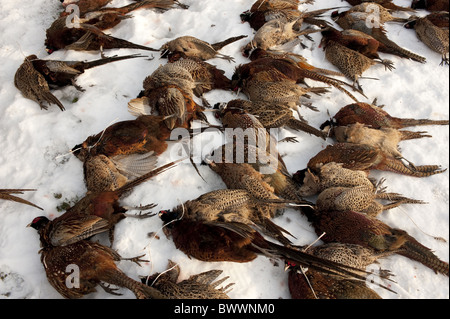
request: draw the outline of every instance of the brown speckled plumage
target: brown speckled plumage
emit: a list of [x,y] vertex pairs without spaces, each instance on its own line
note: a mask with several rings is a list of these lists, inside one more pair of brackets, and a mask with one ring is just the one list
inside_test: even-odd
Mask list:
[[224,277],[218,280],[216,279],[224,272],[221,270],[212,270],[193,275],[188,278],[183,280],[179,280],[181,270],[179,265],[169,260],[166,273],[157,273],[141,279],[142,282],[156,289],[168,299],[229,299],[227,293],[231,290],[234,283],[230,283],[223,287],[218,287],[230,277]]
[[380,295],[370,288],[363,282],[354,280],[345,279],[341,279],[326,275],[313,270],[309,270],[305,273],[298,269],[299,268],[295,266],[289,270],[288,279],[289,290],[292,298],[295,299],[382,299]]
[[[376,216],[385,211],[399,206],[405,204],[424,204],[425,202],[418,200],[407,198],[399,194],[395,193],[378,192],[371,186],[357,186],[353,187],[331,187],[324,190],[318,195],[316,202],[316,206],[318,210],[351,210],[364,213],[370,216]],[[382,204],[376,200],[381,200],[390,201],[386,204]]]
[[429,47],[429,48],[438,53],[442,56],[442,60],[441,65],[445,64],[448,65],[449,63],[449,31],[447,27],[447,29],[441,28],[435,25],[426,17],[422,17],[412,21],[408,25],[412,25],[416,32],[418,38]]
[[221,58],[230,61],[234,61],[234,58],[220,53],[218,51],[227,45],[246,37],[247,36],[243,35],[229,38],[221,42],[211,44],[207,42],[191,36],[182,36],[168,42],[161,46],[160,51],[162,51],[162,57],[170,56],[170,54],[178,52],[182,52],[188,57],[194,57],[198,58],[202,60],[208,60],[214,58]]
[[319,193],[330,187],[346,187],[363,186],[369,189],[376,187],[376,181],[368,176],[369,175],[367,171],[344,168],[342,163],[329,162],[321,166],[314,172],[308,169],[297,171],[292,178],[300,185],[299,191],[302,196],[311,196]]
[[31,55],[27,57],[17,70],[14,77],[14,83],[16,87],[22,94],[25,98],[30,99],[38,103],[41,109],[47,109],[48,105],[55,104],[59,107],[61,111],[66,110],[64,106],[51,92],[48,84],[43,75],[36,70],[33,65],[32,60],[37,59],[37,55]]

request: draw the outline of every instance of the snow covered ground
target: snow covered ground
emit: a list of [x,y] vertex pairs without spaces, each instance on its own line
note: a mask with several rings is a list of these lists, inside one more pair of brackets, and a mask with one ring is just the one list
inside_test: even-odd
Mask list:
[[[91,60],[99,58],[99,53],[60,50],[48,56],[44,48],[45,31],[62,10],[60,1],[39,0],[25,1],[0,0],[0,58],[0,188],[34,188],[38,190],[21,196],[44,208],[44,212],[28,206],[0,200],[0,298],[19,298],[42,299],[62,297],[48,284],[39,256],[39,240],[36,231],[25,227],[34,217],[44,214],[50,218],[58,216],[57,207],[64,202],[72,202],[85,194],[81,162],[68,151],[88,136],[99,132],[114,122],[134,118],[127,110],[127,103],[140,92],[144,78],[166,61],[155,54],[152,61],[140,58],[115,63],[89,70],[78,78],[77,83],[86,89],[83,94],[70,87],[53,92],[67,108],[63,113],[54,105],[47,111],[41,110],[35,102],[25,99],[13,84],[14,73],[27,55],[35,54],[40,58],[68,60]],[[233,298],[267,299],[290,298],[283,265],[275,266],[268,258],[260,257],[250,263],[240,264],[231,262],[209,263],[191,259],[175,248],[171,240],[166,238],[161,230],[162,222],[156,217],[144,220],[126,219],[117,224],[114,247],[124,258],[144,254],[150,261],[141,267],[123,260],[118,266],[133,278],[164,270],[169,259],[180,264],[183,278],[210,269],[221,269],[235,284],[229,296]],[[249,62],[240,53],[240,48],[254,35],[249,25],[241,23],[239,14],[249,8],[255,0],[179,0],[190,6],[188,10],[175,9],[162,13],[149,10],[135,11],[133,16],[109,31],[112,35],[155,48],[180,35],[191,35],[212,43],[243,34],[250,37],[223,48],[220,53],[233,56],[235,64],[219,59],[209,60],[231,77],[237,64]],[[370,103],[376,97],[390,114],[401,117],[449,119],[449,67],[439,66],[441,57],[418,40],[413,30],[392,23],[387,25],[389,37],[400,45],[427,58],[427,63],[423,64],[384,55],[394,61],[396,69],[392,72],[385,71],[383,67],[373,67],[363,75],[380,80],[360,80],[363,87]],[[376,178],[386,177],[387,190],[426,201],[426,205],[405,205],[382,214],[379,218],[391,226],[403,229],[433,251],[443,260],[449,261],[449,172],[421,179],[375,170],[371,175]],[[180,203],[212,190],[225,187],[221,179],[206,166],[201,166],[200,171],[206,183],[197,175],[190,163],[183,163],[138,187],[122,202],[131,205],[157,203],[155,211],[172,208]],[[389,285],[397,294],[372,286],[384,299],[449,299],[449,278],[436,274],[422,265],[400,256],[392,256],[380,261],[380,267],[392,270],[396,282]],[[417,129],[428,131],[433,137],[400,143],[404,156],[417,164],[438,164],[445,168],[449,167],[449,127],[430,126]],[[278,146],[291,173],[304,168],[308,160],[332,141],[282,129],[279,137],[296,135],[300,143],[283,143]],[[312,97],[312,102],[321,112],[303,110],[303,116],[316,128],[340,109],[353,101],[334,88],[327,95]],[[276,222],[297,236],[296,244],[308,244],[318,238],[304,217],[288,209]],[[317,67],[335,69],[324,57],[323,49],[318,48],[321,34],[312,34],[314,42],[303,40],[308,48],[295,47],[294,51],[301,54]],[[216,90],[205,95],[211,104],[237,98],[234,93]],[[314,9],[348,5],[340,0],[316,0],[314,5],[301,5],[300,9]],[[149,52],[133,50],[110,50],[105,53],[110,56]],[[117,298],[100,289],[85,298]],[[160,166],[170,161],[173,146],[157,160]],[[109,6],[121,6],[131,2],[124,0],[113,0]],[[121,288],[122,298],[135,298],[130,291]],[[394,0],[397,5],[409,6],[412,0]],[[146,236],[151,232],[157,232],[159,239]],[[98,240],[107,243],[107,236],[98,236]],[[311,85],[322,86],[310,80]],[[205,156],[211,147],[205,147]],[[212,123],[216,120],[208,114]],[[441,236],[445,241],[435,239]]]

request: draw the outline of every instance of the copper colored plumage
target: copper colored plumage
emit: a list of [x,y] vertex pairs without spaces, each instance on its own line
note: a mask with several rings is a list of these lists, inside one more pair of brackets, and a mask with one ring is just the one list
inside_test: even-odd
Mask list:
[[170,136],[170,130],[166,127],[163,117],[152,115],[142,115],[133,120],[121,121],[110,125],[103,131],[85,138],[86,140],[72,148],[73,154],[83,162],[89,156],[103,155],[111,157],[120,155],[141,154],[152,152],[156,156],[162,154],[167,148],[167,141]]
[[383,52],[397,55],[401,57],[410,59],[422,63],[426,63],[426,58],[410,51],[400,46],[388,38],[384,25],[378,21],[374,23],[367,23],[371,18],[372,13],[362,12],[354,12],[346,11],[341,13],[334,12],[332,15],[338,25],[345,30],[352,29],[368,34],[384,45]]
[[320,128],[324,129],[328,126],[344,126],[357,123],[362,123],[375,129],[386,128],[402,129],[407,127],[431,125],[449,125],[449,120],[417,119],[396,117],[390,114],[381,107],[372,104],[360,102],[358,103],[350,104],[343,107],[335,114],[331,120],[323,123]]
[[105,34],[104,32],[94,25],[80,23],[78,27],[68,27],[66,21],[66,17],[61,17],[53,22],[51,26],[46,31],[45,45],[49,54],[57,50],[63,49],[79,51],[100,51],[103,57],[103,50],[108,49],[115,49],[122,48],[137,49],[149,51],[158,51],[158,50],[131,42]]
[[429,11],[449,11],[449,2],[446,0],[413,0],[412,3],[411,7],[414,9],[425,9]]
[[253,261],[258,255],[262,255],[272,258],[281,259],[329,273],[349,275],[349,277],[361,279],[365,279],[365,273],[350,267],[310,255],[310,254],[279,245],[264,239],[259,232],[247,225],[237,222],[203,222],[184,217],[184,213],[178,211],[160,211],[160,217],[166,226],[164,229],[172,239],[176,247],[187,255],[203,261],[215,262],[220,261],[227,261],[243,263]]
[[386,59],[382,59],[379,54],[384,45],[377,40],[371,36],[363,32],[351,29],[347,30],[339,31],[331,27],[330,27],[323,31],[322,30],[323,40],[321,40],[325,43],[328,41],[332,40],[352,50],[356,51],[369,58],[380,62],[384,65],[386,69],[392,70],[395,69],[392,61]]

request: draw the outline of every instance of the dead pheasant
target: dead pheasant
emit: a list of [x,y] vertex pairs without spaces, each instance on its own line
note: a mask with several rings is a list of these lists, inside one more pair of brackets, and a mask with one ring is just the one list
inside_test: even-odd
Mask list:
[[215,43],[211,44],[207,42],[191,36],[182,36],[168,42],[161,46],[160,50],[161,52],[161,58],[170,57],[170,55],[179,52],[181,52],[188,57],[194,57],[198,58],[202,60],[208,60],[214,58],[221,58],[231,62],[234,61],[234,58],[217,52],[225,46],[242,39],[248,36],[242,35],[240,36],[232,37],[220,42]]
[[251,10],[244,11],[240,16],[242,22],[247,22],[250,24],[251,28],[257,31],[266,23],[274,19],[282,19],[287,21],[291,21],[297,19],[302,18],[304,23],[316,25],[322,27],[329,25],[329,23],[325,20],[321,19],[323,13],[336,8],[329,8],[310,11],[302,11],[298,10],[298,6],[294,6],[290,7],[284,6],[267,8],[267,6],[254,7],[253,5]]
[[243,56],[249,56],[252,50],[256,48],[260,48],[264,50],[270,49],[275,50],[293,46],[301,42],[299,36],[305,36],[309,34],[318,32],[319,31],[311,28],[306,28],[302,30],[300,28],[303,22],[302,18],[291,21],[287,21],[283,19],[274,19],[267,22],[256,32],[252,40],[242,48]]
[[226,105],[226,108],[233,109],[242,109],[251,114],[257,117],[257,118],[264,128],[268,129],[285,127],[297,131],[302,131],[312,135],[326,139],[326,134],[320,130],[310,125],[304,120],[300,120],[294,117],[292,109],[279,104],[260,101],[253,101],[238,99],[229,101]]
[[[171,162],[147,173],[125,184],[119,188],[113,191],[105,191],[89,192],[81,199],[68,209],[61,215],[51,220],[44,216],[35,217],[29,226],[39,230],[41,236],[49,246],[53,247],[66,246],[88,239],[97,234],[108,232],[111,244],[113,243],[114,235],[114,230],[117,223],[128,216],[138,218],[145,218],[154,216],[150,213],[135,215],[126,214],[130,207],[120,204],[120,200],[123,196],[128,195],[133,188],[175,166],[176,162]],[[154,203],[146,206],[136,207],[139,211],[155,207]]]
[[266,68],[249,76],[242,76],[234,74],[232,78],[232,84],[235,90],[240,90],[252,101],[260,101],[275,104],[283,105],[297,111],[301,118],[299,107],[303,105],[315,111],[319,111],[309,103],[301,103],[301,97],[310,98],[309,92],[319,95],[329,92],[326,87],[303,87],[297,84],[296,81],[288,78],[281,72],[275,69]]
[[79,51],[99,51],[104,58],[103,50],[108,49],[113,49],[124,48],[145,50],[154,52],[158,50],[131,42],[105,34],[104,32],[94,25],[83,23],[79,23],[79,27],[68,27],[66,21],[66,17],[61,17],[53,22],[51,26],[46,31],[45,45],[48,53],[50,54],[57,50],[63,49]]
[[77,77],[85,72],[84,71],[95,67],[104,65],[113,62],[135,58],[144,57],[144,56],[136,54],[135,55],[131,55],[110,57],[92,61],[65,61],[57,60],[39,59],[34,55],[30,56],[29,60],[37,71],[42,74],[50,87],[56,86],[57,87],[63,87],[68,85],[72,85],[77,89],[81,91],[85,91],[75,83]]
[[[305,201],[298,195],[298,188],[284,164],[284,162],[278,160],[277,153],[263,152],[266,150],[257,148],[254,146],[229,142],[218,148],[208,157],[205,160],[215,172],[223,176],[224,181],[230,188],[247,189],[257,198],[270,199],[275,199],[274,195],[286,199],[293,201],[300,201],[304,204],[310,205],[311,203]],[[245,184],[256,181],[261,185],[253,190]],[[245,163],[251,167],[228,164]],[[245,177],[246,174],[251,177]]]
[[180,281],[180,274],[181,270],[179,265],[170,260],[169,259],[167,270],[161,273],[156,273],[142,278],[141,282],[157,290],[168,299],[230,299],[227,293],[233,288],[229,288],[235,284],[231,283],[223,287],[218,287],[230,277],[224,277],[218,280],[216,279],[222,274],[223,270],[212,270],[193,275],[186,279]]
[[426,177],[444,172],[448,169],[441,169],[439,165],[425,165],[412,167],[405,164],[399,160],[377,148],[366,144],[339,143],[328,146],[309,160],[307,166],[312,172],[317,172],[323,164],[332,162],[343,163],[343,167],[355,170],[376,170],[389,171],[404,175],[416,177]]
[[417,37],[431,49],[437,53],[441,54],[442,58],[441,65],[449,65],[449,60],[448,56],[449,52],[449,30],[441,28],[433,24],[427,17],[415,19],[406,24],[405,27],[412,28],[416,31]]
[[[401,18],[393,16],[391,12],[396,10],[389,9],[383,6],[383,4],[378,3],[375,1],[364,1],[361,3],[353,6],[346,12],[359,12],[363,14],[363,17],[367,17],[366,14],[369,13],[374,15],[374,19],[378,19],[377,23],[383,24],[389,22],[407,23],[408,19],[406,18]],[[409,10],[413,12],[415,10]],[[408,7],[404,9],[409,9]]]
[[402,129],[407,127],[433,125],[449,125],[449,120],[443,120],[419,119],[405,118],[401,118],[393,116],[388,113],[381,107],[371,104],[360,102],[358,103],[350,104],[342,108],[334,115],[332,119],[325,122],[319,127],[324,130],[337,126],[344,126],[357,123],[361,123],[376,129],[385,128]]
[[431,137],[431,135],[426,135],[427,132],[404,131],[392,128],[385,128],[375,129],[360,123],[356,123],[345,126],[339,126],[334,128],[331,135],[335,137],[338,142],[345,143],[366,144],[371,145],[392,156],[397,159],[405,160],[413,167],[415,166],[410,161],[404,158],[400,151],[399,144],[402,141],[427,137]]
[[363,32],[351,29],[339,31],[331,27],[326,28],[328,29],[322,31],[323,38],[321,44],[325,43],[326,46],[327,41],[334,41],[344,46],[349,49],[356,51],[369,58],[380,62],[384,65],[386,69],[391,70],[395,69],[392,61],[386,59],[382,59],[378,53],[383,50],[379,49],[385,46],[377,40],[371,36]]
[[308,63],[306,58],[298,54],[292,52],[288,52],[268,50],[263,50],[260,48],[255,48],[251,53],[249,57],[250,60],[253,61],[257,59],[270,57],[271,58],[277,58],[286,59],[290,61],[296,65],[300,68],[303,69],[324,75],[331,76],[339,76],[344,77],[345,75],[340,72],[316,67]]
[[31,55],[27,57],[17,70],[14,77],[14,84],[24,97],[39,103],[41,109],[48,109],[47,105],[56,104],[62,112],[66,109],[61,102],[50,91],[50,89],[45,77],[34,68],[32,61],[37,58],[35,55]]
[[[278,198],[272,194],[272,198],[261,198],[253,197],[251,193],[244,189],[220,189],[203,194],[195,199],[187,201],[170,211],[163,211],[164,213],[175,214],[184,214],[183,219],[205,223],[231,223],[235,222],[254,227],[263,233],[278,240],[285,245],[292,244],[285,234],[292,236],[289,232],[274,223],[271,219],[277,215],[281,209],[290,207],[291,201]],[[249,177],[246,181],[256,184],[250,188],[257,187],[262,184],[255,180],[251,180],[251,176],[246,175],[241,178]]]
[[289,263],[284,269],[289,271],[288,276],[288,285],[290,294],[292,299],[382,299],[380,295],[370,288],[364,282],[331,276],[326,275],[310,269],[305,270],[294,264]]
[[367,171],[344,168],[342,163],[329,162],[323,165],[317,170],[314,172],[309,169],[299,170],[293,176],[294,181],[299,184],[300,188],[299,191],[301,196],[310,196],[315,195],[331,187],[356,187],[361,186],[374,189],[382,182],[378,183],[370,177]]
[[307,216],[318,235],[325,234],[320,238],[326,243],[330,243],[334,242],[351,244],[355,244],[370,248],[381,253],[393,253],[401,255],[421,263],[436,272],[449,277],[449,264],[439,259],[429,248],[424,246],[402,229],[394,228],[375,218],[367,216],[361,213],[352,211],[341,211],[329,210],[312,212],[310,209],[310,214]]
[[[80,14],[76,21],[80,23],[92,25],[102,30],[111,29],[122,21],[131,17],[129,13],[139,9],[154,9],[162,11],[168,10],[177,6],[182,6],[177,1],[169,0],[142,0],[120,7],[108,7],[98,8],[91,6],[84,1],[75,3]],[[70,13],[67,11],[63,11],[60,16],[63,17],[67,17]],[[79,12],[74,11],[72,15]]]
[[319,82],[321,82],[334,87],[341,91],[352,99],[357,102],[358,100],[347,90],[343,86],[353,87],[347,83],[319,73],[309,69],[300,67],[298,64],[289,59],[280,56],[276,57],[263,57],[258,59],[254,59],[248,63],[239,65],[235,70],[232,79],[233,82],[238,82],[238,83],[251,78],[259,72],[278,72],[282,74],[280,80],[287,79],[294,81],[299,84],[306,84],[305,79],[310,79]]
[[[396,193],[380,192],[370,186],[356,186],[354,187],[331,187],[324,190],[318,195],[316,202],[316,206],[319,211],[328,210],[344,211],[349,210],[355,211],[366,214],[369,216],[375,217],[383,212],[400,206],[404,204],[426,204],[422,201],[408,198]],[[386,204],[383,204],[377,201],[378,200],[390,201]]]
[[422,63],[426,63],[426,58],[421,56],[401,47],[387,37],[386,31],[382,24],[374,24],[372,25],[367,23],[367,19],[370,19],[370,13],[352,12],[342,12],[342,13],[335,12],[331,15],[338,25],[344,29],[353,29],[370,35],[384,45],[383,52],[397,55],[401,57],[410,59]]
[[353,86],[360,91],[362,90],[359,80],[363,74],[365,72],[373,66],[377,64],[383,65],[383,63],[369,58],[364,55],[341,44],[331,39],[323,38],[323,48],[325,51],[325,56],[329,62],[336,66],[345,76],[353,82]]
[[[290,262],[286,263],[285,270],[289,270],[288,280],[289,288],[292,298],[299,299],[382,299],[377,293],[365,285],[365,283],[353,280],[344,276],[336,276],[320,273],[310,269],[306,269]],[[394,252],[379,252],[371,248],[361,246],[361,245],[336,242],[331,242],[320,245],[300,247],[301,249],[319,257],[359,269],[364,270],[370,265],[376,263],[378,259],[392,255]],[[380,272],[381,277],[387,278],[392,274],[387,270],[381,269]]]
[[399,11],[414,12],[415,10],[411,8],[404,7],[398,6],[392,2],[394,1],[392,0],[345,0],[353,6],[361,4],[370,3],[374,3],[382,6],[387,9],[394,11]]
[[214,89],[231,90],[232,88],[230,79],[225,75],[225,71],[219,69],[215,66],[198,58],[192,57],[187,57],[183,52],[178,52],[172,54],[169,58],[169,62],[183,68],[189,72],[193,80],[196,85],[193,92],[197,97],[201,97],[205,93]]

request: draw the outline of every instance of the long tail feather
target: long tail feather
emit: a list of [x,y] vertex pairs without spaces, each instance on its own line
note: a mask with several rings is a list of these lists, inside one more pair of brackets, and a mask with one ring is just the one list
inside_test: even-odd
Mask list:
[[242,35],[240,36],[232,37],[225,40],[221,42],[215,43],[211,45],[216,51],[220,50],[222,48],[227,45],[237,41],[239,40],[247,37],[247,35]]

